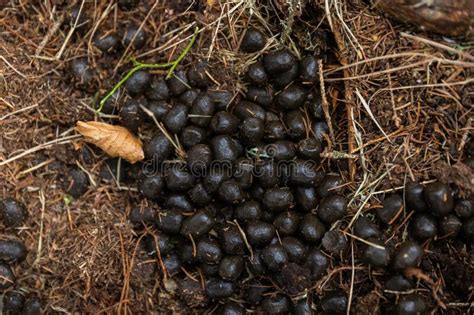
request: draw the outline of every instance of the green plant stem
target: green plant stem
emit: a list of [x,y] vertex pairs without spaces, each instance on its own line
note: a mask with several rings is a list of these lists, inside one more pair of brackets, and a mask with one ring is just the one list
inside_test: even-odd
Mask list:
[[99,104],[99,108],[97,110],[98,114],[103,108],[103,107],[108,99],[127,81],[133,74],[142,69],[153,69],[166,68],[170,67],[173,63],[172,62],[168,63],[158,64],[143,64],[136,61],[135,60],[134,64],[134,68],[131,69],[108,93],[100,102]]
[[191,40],[185,48],[174,62],[170,69],[169,69],[166,79],[169,79],[172,75],[175,69],[178,65],[185,57],[188,53],[192,47],[196,39],[199,29],[198,27],[195,27],[194,33],[192,38],[191,39]]
[[166,79],[171,77],[175,69],[178,65],[185,57],[189,52],[193,45],[196,39],[199,30],[196,26],[193,36],[188,44],[178,57],[177,59],[171,62],[155,64],[142,63],[133,58],[132,59],[133,68],[127,72],[127,73],[101,100],[99,104],[99,108],[95,112],[100,113],[108,99],[136,72],[143,69],[162,69],[171,67],[168,72]]

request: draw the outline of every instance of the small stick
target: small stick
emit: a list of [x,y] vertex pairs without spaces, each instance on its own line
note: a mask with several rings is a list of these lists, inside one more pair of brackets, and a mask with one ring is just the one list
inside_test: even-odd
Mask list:
[[[163,52],[170,49],[192,37],[192,35],[178,41],[174,41],[173,44],[167,44],[172,40],[170,40],[162,46],[151,50],[139,55],[141,57],[147,56],[153,54],[157,52]],[[211,28],[222,19],[228,17],[226,16],[220,16],[215,20],[205,26],[198,31],[198,33],[199,33],[210,28]],[[245,1],[238,1],[238,4],[236,5],[231,9],[228,11],[227,15],[231,14],[236,11],[239,7],[248,3]],[[192,24],[195,23],[194,21]]]
[[192,250],[193,248],[192,255],[194,257],[196,257],[197,253],[196,245],[194,240],[191,234],[188,235],[191,241],[192,245]]
[[36,258],[33,264],[34,265],[36,265],[41,257],[42,245],[42,236],[44,224],[45,203],[45,198],[44,194],[42,190],[40,190],[39,193],[39,198],[41,205],[41,209],[40,226],[38,243],[37,254]]
[[[353,111],[354,105],[352,95],[352,89],[349,81],[344,81],[344,95],[345,105],[347,120],[347,128],[348,152],[351,154],[356,153],[354,152],[355,146],[355,137],[354,116]],[[338,27],[332,28],[336,42],[339,52],[338,58],[342,66],[343,67],[347,67],[349,63],[346,55],[347,49],[344,41]],[[355,176],[357,169],[355,161],[349,159],[348,163],[350,179],[354,182]],[[348,69],[342,68],[343,72],[343,77],[346,78],[350,76]],[[329,7],[327,5],[327,10]]]
[[69,136],[61,138],[56,139],[39,145],[35,147],[29,149],[23,152],[4,161],[0,162],[0,166],[1,166],[5,165],[22,157],[52,146],[55,144],[63,144],[70,143],[72,139],[74,139],[82,137],[81,135],[71,135],[73,136]]
[[250,252],[251,258],[253,261],[253,251],[249,243],[248,242],[247,238],[244,232],[238,223],[237,220],[234,220],[234,222],[239,230],[240,234],[241,234],[245,244]]
[[354,62],[349,64],[349,63],[342,64],[342,66],[329,69],[325,71],[325,74],[329,74],[337,72],[361,65],[376,61],[388,59],[400,58],[411,57],[435,57],[433,56],[425,53],[407,52],[402,52],[404,53],[399,53],[391,54],[369,58],[360,61]]
[[404,208],[402,205],[399,210],[397,212],[395,216],[389,221],[388,225],[392,225],[400,216],[404,209]]
[[[114,9],[115,5],[112,1],[106,8],[98,20],[95,24],[91,32],[88,43],[88,49],[90,49],[93,38],[101,22],[108,16],[110,12]],[[138,32],[134,35],[136,36]]]
[[168,276],[168,272],[162,260],[160,248],[159,250],[159,239],[157,235],[153,235],[153,236],[155,243],[155,249],[157,253],[157,259],[160,266],[163,272],[163,274],[165,281],[167,280]]
[[320,58],[318,61],[319,72],[320,82],[320,89],[322,100],[322,105],[326,120],[328,125],[331,141],[332,143],[336,143],[335,138],[334,132],[332,124],[331,117],[329,111],[329,105],[326,96],[326,95],[323,72],[323,66],[322,61]]
[[416,278],[424,281],[433,286],[435,283],[431,278],[420,269],[415,267],[409,267],[404,270],[404,275],[408,278]]
[[[5,99],[1,97],[0,96],[0,101],[4,102],[9,108],[14,109],[15,107],[14,105],[9,102]],[[5,83],[6,83],[6,82],[4,79]]]
[[332,159],[357,159],[358,157],[358,155],[346,153],[347,152],[335,151],[336,150],[329,152],[324,152],[320,154],[320,157]]
[[38,106],[39,104],[37,103],[32,105],[31,105],[17,110],[9,113],[1,117],[0,116],[0,121],[4,120],[5,119],[10,116],[12,116],[16,114],[21,112],[26,111],[33,108]]
[[[394,122],[396,127],[399,128],[401,120],[397,114],[397,109],[395,103],[395,97],[393,91],[394,90],[390,90],[390,94],[392,106],[393,114],[392,118]],[[391,78],[391,74],[389,72],[388,77],[388,81],[390,89],[394,88],[393,87]],[[387,65],[387,68],[389,68],[389,65]]]
[[43,39],[40,44],[37,48],[35,52],[35,56],[38,56],[42,51],[49,41],[54,34],[58,31],[64,20],[65,16],[66,15],[62,14],[59,19],[55,22],[52,28],[51,28]]
[[19,175],[24,175],[35,170],[40,168],[48,164],[49,164],[54,161],[54,159],[50,159],[36,165],[32,167],[27,169],[20,172]]
[[184,267],[181,267],[181,269],[186,275],[188,277],[192,280],[196,282],[199,282],[199,280],[188,272]]
[[92,185],[92,186],[96,187],[97,185],[97,184],[92,175],[88,170],[77,161],[76,162],[77,166],[88,175],[90,181]]
[[0,59],[1,59],[16,73],[22,77],[22,78],[27,79],[27,76],[15,68],[12,64],[7,61],[7,60],[4,56],[0,55]]
[[415,40],[424,43],[438,48],[443,49],[452,53],[457,54],[462,57],[472,61],[474,61],[474,57],[470,54],[460,50],[451,47],[431,40],[417,36],[412,35],[401,31],[400,36]]

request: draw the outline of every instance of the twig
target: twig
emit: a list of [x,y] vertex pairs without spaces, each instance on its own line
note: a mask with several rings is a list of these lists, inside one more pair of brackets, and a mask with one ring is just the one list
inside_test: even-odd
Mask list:
[[0,96],[0,101],[6,104],[6,106],[10,107],[12,109],[16,108],[15,107],[15,106],[5,99],[1,97]]
[[[191,35],[187,37],[178,41],[173,41],[172,45],[167,43],[171,42],[169,41],[162,46],[151,50],[139,55],[139,57],[142,57],[150,55],[156,52],[163,52],[170,49],[191,38],[193,36]],[[198,31],[198,33],[202,32],[211,28],[222,19],[229,17],[227,16],[233,13],[239,8],[243,5],[248,4],[249,1],[238,1],[238,4],[236,5],[231,9],[227,13],[227,15],[220,16],[220,17],[203,27]]]
[[100,24],[109,14],[115,7],[115,6],[114,2],[110,2],[98,20],[95,24],[91,32],[88,43],[88,51],[90,54],[89,49],[90,49],[93,38]]
[[39,55],[47,44],[53,35],[57,32],[64,21],[65,16],[63,13],[58,20],[54,23],[52,28],[51,28],[43,39],[40,44],[37,48],[35,52],[35,56],[39,56]]
[[41,209],[40,226],[38,243],[37,254],[36,258],[33,264],[34,265],[36,265],[41,257],[42,245],[42,236],[44,223],[45,203],[45,198],[44,194],[42,190],[40,190],[39,193],[39,198],[41,205]]
[[322,100],[322,105],[325,116],[328,126],[331,140],[332,144],[336,143],[335,138],[334,131],[331,118],[329,111],[329,107],[328,102],[326,97],[326,93],[323,74],[323,66],[321,58],[320,60],[319,58],[318,62],[320,81],[320,88]]
[[[219,19],[217,25],[214,30],[213,33],[212,40],[209,48],[209,52],[207,56],[207,58],[208,60],[211,56],[212,55],[215,44],[219,29],[220,29],[221,19]],[[220,16],[223,16],[224,14],[224,10],[226,6],[226,3],[222,3],[224,4],[221,7],[221,11]]]
[[419,56],[423,57],[427,57],[432,56],[424,53],[408,52],[401,52],[403,53],[398,53],[380,56],[369,58],[351,63],[347,63],[339,67],[337,67],[330,69],[325,70],[326,75],[361,65],[375,61],[390,59],[395,58],[402,58]]
[[73,26],[68,33],[64,42],[60,49],[56,55],[53,59],[54,60],[59,60],[64,52],[65,49],[77,26],[80,19],[85,1],[86,0],[82,0],[77,17],[76,18]]
[[[395,97],[393,91],[394,90],[390,90],[390,98],[392,106],[393,113],[392,118],[396,127],[399,128],[401,119],[399,117],[397,113],[397,110],[395,102]],[[391,75],[390,73],[387,75],[388,79],[389,88],[392,89],[393,87],[392,82]],[[387,63],[387,68],[390,68],[389,63]]]
[[13,112],[11,112],[1,117],[0,120],[1,121],[7,118],[8,117],[24,111],[26,111],[30,109],[38,106],[39,104],[37,103],[32,105],[31,105],[17,110]]
[[435,61],[439,63],[444,64],[456,65],[462,67],[470,68],[474,67],[474,62],[464,62],[455,60],[451,60],[438,58],[431,58],[416,62],[406,65],[392,68],[388,70],[381,70],[360,75],[340,78],[327,78],[326,81],[329,82],[345,81],[350,80],[354,80],[358,79],[367,78],[383,74],[395,72],[402,70],[413,68]]
[[91,181],[92,186],[96,187],[97,185],[97,184],[92,175],[86,168],[79,163],[79,161],[76,161],[77,166],[88,175],[89,179],[90,183]]
[[332,20],[332,16],[330,12],[330,6],[329,1],[331,0],[325,0],[325,14],[329,25],[331,30],[333,30],[334,29]]
[[237,221],[238,220],[234,220],[234,222],[236,225],[240,233],[247,248],[249,250],[251,259],[253,260],[253,251],[248,241],[245,233]]
[[352,241],[351,244],[351,280],[349,293],[347,309],[346,315],[350,315],[351,306],[352,302],[353,291],[355,276],[354,254],[354,246]]
[[318,281],[318,282],[314,287],[318,288],[319,290],[323,290],[326,284],[330,281],[333,276],[334,275],[340,272],[348,270],[353,270],[351,269],[358,270],[363,270],[368,268],[365,266],[358,266],[353,268],[348,266],[342,266],[332,270],[331,272],[324,277],[319,280]]
[[400,32],[400,36],[415,40],[432,46],[438,48],[443,49],[450,52],[458,55],[464,58],[469,60],[474,61],[474,56],[470,55],[470,54],[451,47],[434,41],[432,40],[413,35],[404,32]]
[[6,58],[1,55],[0,54],[0,59],[1,59],[16,73],[22,77],[22,78],[27,79],[27,76],[22,73],[18,70],[11,64],[6,60]]
[[328,152],[324,152],[320,154],[320,157],[332,159],[337,159],[335,160],[342,159],[357,159],[359,156],[355,154],[350,154],[345,152],[337,151],[333,150],[335,151]]
[[21,175],[19,176],[27,174],[44,166],[49,164],[54,161],[54,159],[51,159],[44,161],[32,167],[22,171],[18,174]]
[[369,188],[374,187],[365,199],[355,214],[352,218],[348,225],[343,232],[347,232],[351,227],[360,215],[364,207],[368,202],[373,195],[375,190],[384,177],[388,175],[395,167],[395,165],[390,168],[383,174],[373,182],[368,185],[363,189],[363,185],[365,185],[366,179],[364,173],[364,180],[354,195],[353,199],[348,203],[348,207],[355,200],[356,196],[360,194],[363,190],[368,190]]
[[349,42],[356,52],[357,55],[361,60],[364,56],[364,50],[362,46],[360,44],[357,38],[353,33],[347,24],[341,10],[341,6],[339,1],[334,1],[335,14],[339,19],[340,26],[336,26],[332,31],[334,32],[334,29],[339,27],[345,33],[347,38]]
[[[360,156],[360,160],[363,172],[362,181],[354,194],[354,197],[349,201],[348,206],[349,207],[355,200],[355,199],[361,192],[364,188],[368,180],[369,174],[366,161],[365,152],[361,149]],[[362,143],[363,142],[361,133],[360,133],[355,120],[352,120],[352,124],[354,132],[354,137],[358,144]],[[357,217],[362,209],[362,207],[356,212],[355,217]],[[353,107],[352,108],[351,106],[349,115],[353,116]],[[354,218],[351,220],[351,224],[355,219]],[[364,200],[364,202],[368,202],[368,198],[367,200]],[[350,228],[348,227],[347,226],[346,231]]]
[[[354,103],[352,97],[352,89],[349,81],[345,80],[344,83],[344,95],[345,105],[347,120],[347,130],[348,152],[351,154],[356,153],[354,152],[355,146],[355,128],[354,117],[353,113]],[[341,34],[337,28],[332,28],[337,45],[339,51],[338,58],[342,66],[347,66],[348,64],[347,55],[346,57],[347,50],[343,39]],[[348,159],[348,165],[350,178],[354,183],[356,172],[356,166],[355,161]],[[343,77],[346,78],[350,76],[348,69],[343,69]]]
[[69,136],[61,138],[56,139],[39,145],[35,147],[29,149],[23,152],[4,161],[0,162],[0,166],[1,166],[5,165],[22,157],[36,152],[50,147],[56,144],[63,144],[70,143],[72,139],[76,139],[82,137],[81,135],[71,135],[73,136]]
[[[182,39],[178,40],[179,37],[193,27],[196,23],[197,22],[192,22],[191,24],[187,25],[183,28],[178,28],[168,33],[168,35],[174,34],[174,33],[178,32],[178,33],[169,39],[169,40],[159,47],[150,50],[138,55],[137,58],[143,58],[153,54],[163,52],[169,49],[173,48],[182,43],[192,38],[192,34]],[[202,28],[201,31],[203,30]]]

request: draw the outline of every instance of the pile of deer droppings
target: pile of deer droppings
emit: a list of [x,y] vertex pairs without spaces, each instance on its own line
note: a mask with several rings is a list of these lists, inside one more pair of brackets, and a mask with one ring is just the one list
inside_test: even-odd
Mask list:
[[[362,213],[352,222],[354,212],[348,213],[349,193],[344,179],[321,164],[320,156],[327,144],[328,125],[320,92],[318,58],[309,52],[299,60],[286,48],[265,53],[257,62],[250,65],[245,76],[246,92],[242,98],[229,91],[213,89],[212,69],[202,61],[176,70],[170,79],[142,70],[133,74],[124,84],[127,97],[119,98],[120,90],[104,106],[102,113],[120,115],[119,123],[134,134],[153,130],[153,134],[144,143],[145,160],[132,165],[117,159],[107,159],[99,175],[105,181],[117,181],[128,184],[135,182],[142,200],[131,210],[129,218],[141,241],[141,250],[155,260],[155,273],[177,285],[178,296],[191,307],[204,307],[218,303],[220,314],[244,314],[246,309],[261,310],[269,314],[311,314],[317,310],[329,314],[345,314],[348,302],[348,292],[340,290],[316,294],[316,286],[338,262],[349,261],[351,254],[350,239],[355,239],[354,259],[376,269],[388,303],[387,310],[400,314],[423,313],[430,309],[430,300],[416,291],[417,284],[407,276],[407,271],[419,266],[425,254],[426,240],[439,241],[454,237],[469,245],[474,241],[473,198],[456,199],[456,188],[437,181],[428,184],[408,183],[403,194],[386,195],[381,206],[372,213]],[[5,310],[16,313],[25,308],[40,306],[38,298],[29,298],[25,304],[23,295],[15,291],[15,277],[10,265],[20,262],[27,256],[24,246],[19,241],[1,240],[0,245],[0,290],[7,290],[3,304]],[[148,34],[136,26],[129,26],[122,36],[108,31],[93,42],[105,54],[113,53],[131,44],[137,49],[144,47]],[[95,77],[85,58],[72,60],[70,74],[76,88],[93,92]],[[81,170],[73,168],[63,179],[63,188],[67,194],[77,199],[88,190],[88,175]],[[266,43],[265,34],[250,27],[242,38],[241,52],[252,53],[262,50]],[[26,214],[16,201],[4,200],[1,215],[6,226]],[[408,234],[394,244],[392,227],[413,212],[408,221]],[[466,164],[473,166],[474,150],[468,148]]]
[[[157,259],[156,267],[161,275],[177,282],[180,297],[192,307],[204,306],[217,301],[242,301],[221,304],[220,308],[225,314],[244,313],[244,308],[262,309],[269,314],[310,313],[312,301],[318,301],[317,308],[327,313],[346,313],[348,292],[336,291],[319,296],[310,294],[317,280],[327,275],[332,262],[349,257],[348,237],[358,239],[357,258],[386,274],[384,285],[394,310],[401,314],[425,311],[430,307],[420,293],[404,294],[395,301],[396,292],[414,290],[415,283],[403,275],[405,269],[419,266],[424,253],[421,243],[426,240],[461,236],[466,242],[473,241],[472,199],[454,200],[451,187],[436,181],[425,186],[417,183],[406,184],[404,199],[399,193],[386,196],[375,217],[361,214],[348,230],[347,199],[344,181],[339,175],[321,170],[320,155],[326,145],[327,126],[318,85],[319,75],[317,57],[309,54],[299,60],[286,49],[269,52],[249,67],[244,80],[247,84],[246,94],[237,102],[232,93],[213,89],[211,70],[202,62],[178,70],[170,80],[143,70],[136,73],[124,84],[130,97],[119,109],[120,123],[134,133],[148,126],[156,130],[144,146],[146,161],[137,166],[124,166],[121,172],[124,180],[135,180],[140,194],[149,202],[137,204],[130,214],[130,220],[138,231],[147,231],[142,235],[142,246],[149,256]],[[409,222],[409,237],[399,245],[390,244],[388,227],[402,218],[405,210],[416,210]],[[259,51],[265,44],[265,36],[258,30],[249,27],[242,41],[241,50],[245,52]],[[69,191],[80,190],[87,177],[83,173]],[[116,160],[112,158],[102,172],[107,177],[107,168],[117,170]],[[161,129],[141,110],[142,106],[152,112]],[[112,113],[118,109],[111,106],[106,109]]]
[[2,231],[10,232],[8,238],[3,232],[0,241],[0,293],[3,298],[3,309],[9,314],[39,314],[43,303],[39,297],[32,295],[28,295],[21,291],[15,289],[16,279],[17,275],[14,271],[14,267],[24,261],[27,255],[27,250],[23,242],[13,236],[15,228],[22,226],[25,222],[28,216],[26,208],[23,204],[11,198],[7,198],[0,201],[0,227],[4,228]]

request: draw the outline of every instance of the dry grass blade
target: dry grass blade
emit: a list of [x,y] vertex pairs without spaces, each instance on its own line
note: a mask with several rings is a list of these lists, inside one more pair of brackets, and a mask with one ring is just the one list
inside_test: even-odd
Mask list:
[[28,110],[36,107],[40,104],[35,104],[28,106],[17,110],[10,113],[3,115],[5,116],[0,117],[0,121],[1,121],[9,117],[17,114],[21,112],[28,111]]
[[140,108],[151,118],[152,118],[156,125],[172,144],[175,147],[176,153],[183,161],[186,157],[186,153],[177,141],[176,141],[171,137],[169,133],[164,127],[156,118],[154,114],[149,109],[142,105],[140,105]]
[[234,220],[234,222],[238,229],[241,235],[248,250],[249,250],[251,259],[253,260],[253,252],[252,248],[249,243],[247,237],[245,233],[237,221],[238,220]]
[[373,114],[368,104],[365,100],[357,88],[355,91],[355,92],[363,106],[367,112],[378,128],[382,133],[389,143],[393,143],[392,142],[385,132],[376,119]]
[[56,139],[39,145],[32,148],[28,149],[23,152],[4,161],[0,162],[0,166],[3,166],[23,157],[28,155],[39,151],[53,146],[55,145],[71,143],[71,140],[76,139],[80,137],[79,135],[72,135],[74,136],[69,136],[61,138]]
[[469,60],[474,61],[474,56],[473,56],[467,52],[462,51],[443,44],[434,41],[429,39],[409,34],[405,32],[400,32],[400,36],[404,37],[424,43],[438,48],[443,49],[452,53],[457,54],[462,57]]
[[120,66],[121,66],[123,61],[126,57],[129,51],[133,45],[133,43],[135,39],[138,35],[139,31],[142,30],[145,24],[152,14],[156,7],[156,6],[161,2],[157,0],[149,10],[146,16],[140,24],[137,31],[132,37],[124,52],[123,52],[121,57],[117,63],[114,69],[114,72],[116,72]]
[[352,234],[345,231],[341,231],[345,234],[351,237],[352,238],[357,240],[365,244],[381,250],[385,250],[385,247],[371,242],[357,236]]
[[23,78],[23,79],[27,79],[27,76],[18,70],[9,62],[8,61],[6,58],[1,55],[0,54],[0,59],[2,59],[12,70]]
[[84,136],[86,141],[96,145],[109,155],[113,157],[121,157],[133,164],[133,163],[144,159],[144,154],[141,140],[136,137],[127,129],[125,127],[112,125],[104,123],[91,121],[92,122],[85,122],[79,121],[76,126],[76,131],[77,131]]

